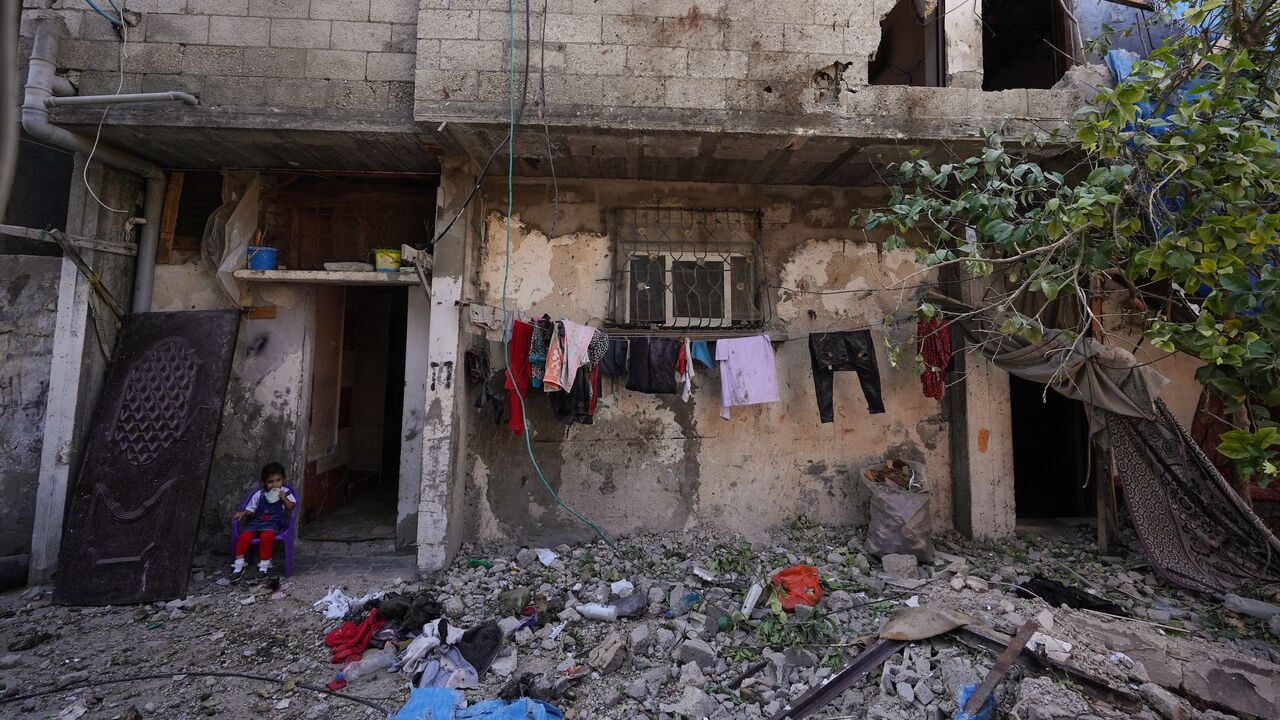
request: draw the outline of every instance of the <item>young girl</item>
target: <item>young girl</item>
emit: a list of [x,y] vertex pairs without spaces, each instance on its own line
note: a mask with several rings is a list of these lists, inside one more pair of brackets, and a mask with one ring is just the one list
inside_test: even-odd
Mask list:
[[297,501],[291,489],[284,486],[285,475],[283,465],[274,462],[262,467],[261,478],[263,488],[252,495],[244,509],[233,514],[236,520],[242,522],[247,518],[252,518],[239,535],[235,548],[235,557],[230,577],[231,582],[239,581],[243,575],[246,563],[245,556],[255,536],[259,539],[259,557],[258,578],[264,578],[268,574],[275,535],[287,527],[291,510]]

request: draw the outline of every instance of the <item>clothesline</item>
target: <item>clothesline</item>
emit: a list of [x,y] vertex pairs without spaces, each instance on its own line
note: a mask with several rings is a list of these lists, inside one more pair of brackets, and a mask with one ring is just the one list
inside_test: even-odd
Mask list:
[[[897,327],[914,323],[917,318],[913,311],[899,316],[891,316],[882,321],[811,328],[800,332],[782,332],[765,328],[751,328],[677,327],[670,326],[640,327],[608,327],[600,329],[613,338],[656,337],[668,337],[710,341],[735,338],[765,336],[773,343],[778,343],[808,339],[809,335],[827,333],[850,332],[886,327]],[[532,323],[542,315],[509,308],[507,312],[510,321]],[[464,305],[485,307],[502,314],[503,308],[477,300],[463,301]],[[500,329],[472,319],[474,323],[496,330]]]

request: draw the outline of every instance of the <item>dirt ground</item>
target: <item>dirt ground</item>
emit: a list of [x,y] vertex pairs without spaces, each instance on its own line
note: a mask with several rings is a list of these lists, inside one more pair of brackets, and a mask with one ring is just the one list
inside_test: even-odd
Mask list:
[[[623,538],[623,558],[599,542],[553,548],[557,556],[548,566],[530,549],[466,548],[439,577],[417,580],[409,556],[310,558],[274,594],[269,586],[223,586],[224,557],[198,558],[187,599],[146,606],[82,608],[52,606],[43,588],[0,594],[0,717],[60,719],[254,717],[293,719],[385,717],[403,705],[410,691],[406,677],[381,673],[344,689],[376,707],[304,689],[334,679],[324,635],[337,625],[312,606],[335,587],[354,597],[377,591],[431,592],[452,624],[467,628],[492,619],[514,630],[513,595],[548,599],[539,626],[513,633],[500,661],[465,695],[469,703],[495,697],[510,680],[528,674],[531,688],[561,683],[552,701],[570,718],[765,718],[851,661],[888,616],[904,607],[921,606],[964,612],[995,631],[1011,634],[1028,618],[1036,618],[1063,658],[1118,693],[1109,697],[1069,676],[1015,669],[997,689],[998,716],[1035,720],[1078,718],[1181,718],[1275,717],[1280,678],[1276,624],[1233,612],[1210,599],[1190,596],[1158,580],[1136,553],[1098,558],[1087,528],[984,547],[952,537],[938,538],[938,558],[917,568],[891,556],[882,563],[864,553],[860,531],[796,523],[768,543],[749,543],[729,534],[697,531]],[[915,642],[813,718],[929,719],[954,715],[959,690],[984,676],[996,653],[964,644],[953,634]],[[779,616],[763,599],[751,614],[734,616],[749,586],[796,562],[812,565],[820,571],[825,594],[815,609]],[[1013,588],[1039,574],[1113,600],[1131,619],[1119,619],[1016,596]],[[641,617],[605,622],[585,618],[575,609],[592,602],[617,603],[611,584],[627,579],[647,601]],[[700,596],[694,610],[668,618],[671,601],[694,591]],[[199,672],[260,674],[283,682],[203,675]],[[731,682],[763,660],[763,669],[739,683]],[[467,558],[484,558],[494,567],[467,568]],[[1274,601],[1264,588],[1254,597]]]

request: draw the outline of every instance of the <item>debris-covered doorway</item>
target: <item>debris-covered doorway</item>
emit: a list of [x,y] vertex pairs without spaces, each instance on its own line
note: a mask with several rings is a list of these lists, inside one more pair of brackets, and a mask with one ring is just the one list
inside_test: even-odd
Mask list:
[[1089,434],[1087,420],[1082,403],[1068,398],[1037,383],[1010,376],[1010,393],[1015,480],[1016,515],[1020,519],[1091,517],[1095,515],[1094,484],[1090,480]]
[[401,422],[404,405],[407,293],[418,288],[354,286],[318,287],[306,475],[302,489],[304,521],[300,536],[311,541],[394,543],[400,478]]

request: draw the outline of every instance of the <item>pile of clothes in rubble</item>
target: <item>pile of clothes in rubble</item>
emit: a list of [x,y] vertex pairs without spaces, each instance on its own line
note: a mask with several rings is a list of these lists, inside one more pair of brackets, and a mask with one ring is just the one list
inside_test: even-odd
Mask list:
[[[342,624],[327,635],[324,642],[332,651],[332,663],[343,665],[343,669],[328,686],[332,690],[341,689],[361,676],[384,670],[401,673],[417,688],[469,689],[478,687],[480,678],[493,664],[503,644],[503,633],[497,624],[490,622],[468,629],[450,626],[440,603],[426,590],[410,594],[396,593],[354,602],[335,590],[321,602],[329,607],[346,605],[349,609]],[[382,648],[365,655],[371,647]]]

